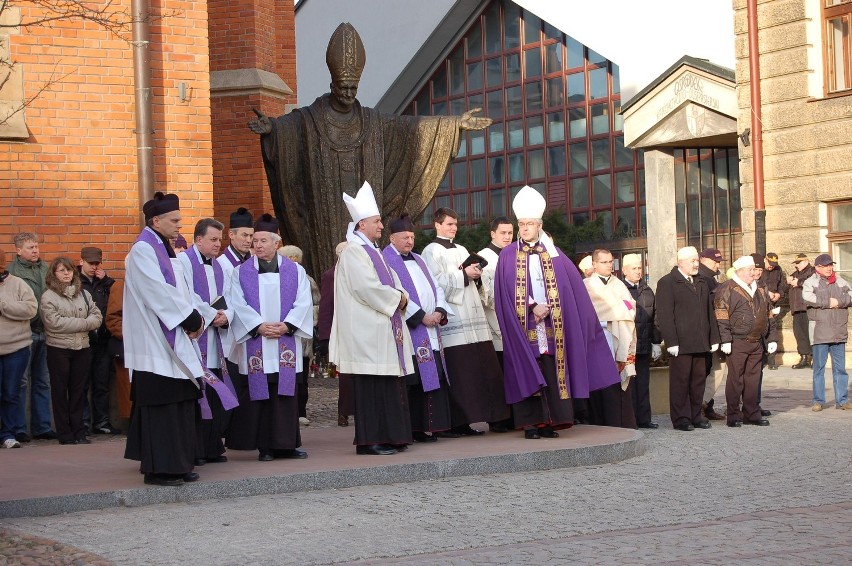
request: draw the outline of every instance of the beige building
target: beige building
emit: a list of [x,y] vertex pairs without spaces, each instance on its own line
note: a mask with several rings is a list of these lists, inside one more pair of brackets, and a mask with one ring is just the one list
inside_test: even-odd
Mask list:
[[[734,0],[736,44],[737,131],[739,135],[743,233],[743,247],[746,252],[771,251],[779,254],[782,268],[789,273],[793,256],[805,252],[813,259],[817,253],[831,253],[841,274],[852,280],[852,36],[852,0],[768,0],[757,2],[756,10],[760,106],[753,106],[750,53],[748,0]],[[762,195],[765,211],[765,249],[761,246],[760,213],[760,182],[755,182],[755,153],[763,153],[763,178]],[[783,348],[785,365],[798,359],[788,314],[784,322]],[[762,124],[762,135],[756,131]]]

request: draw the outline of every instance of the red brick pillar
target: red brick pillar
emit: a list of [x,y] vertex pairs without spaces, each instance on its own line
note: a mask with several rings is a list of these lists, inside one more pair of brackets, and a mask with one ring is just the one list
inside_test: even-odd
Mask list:
[[257,108],[271,117],[277,117],[296,104],[296,69],[294,3],[274,0],[210,0],[208,4],[211,82],[211,104],[214,204],[216,218],[227,223],[229,213],[244,205],[257,217],[260,213],[273,211],[260,151],[259,136],[248,129],[247,123],[255,117],[252,108]]

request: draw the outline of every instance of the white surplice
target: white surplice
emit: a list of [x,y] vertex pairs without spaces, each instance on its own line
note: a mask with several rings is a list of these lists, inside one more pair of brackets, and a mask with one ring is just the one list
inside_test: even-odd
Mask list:
[[[285,317],[281,321],[280,280],[280,273],[263,273],[258,275],[260,314],[247,303],[244,290],[240,284],[240,270],[250,264],[258,266],[258,257],[253,257],[233,270],[228,294],[226,300],[234,315],[230,328],[234,342],[227,359],[238,365],[240,374],[248,374],[248,364],[246,356],[246,344],[251,338],[251,332],[262,323],[287,322],[295,326],[296,362],[296,372],[302,371],[302,338],[312,337],[313,329],[313,312],[310,288],[306,273],[301,266],[296,265],[298,276],[296,297],[292,307]],[[280,367],[278,339],[262,337],[263,373],[279,373]],[[284,262],[293,262],[276,254],[279,270]]]
[[[122,323],[125,367],[131,370],[146,371],[162,376],[180,379],[197,378],[203,376],[199,347],[179,325],[193,313],[194,307],[193,294],[186,283],[183,264],[176,258],[170,258],[170,263],[174,271],[176,287],[167,283],[161,271],[154,249],[146,242],[136,242],[125,259],[125,282]],[[172,352],[160,325],[160,321],[169,329],[175,329],[175,348]],[[152,229],[146,227],[157,239],[154,245],[166,247]],[[191,375],[187,374],[175,360],[175,356],[180,359]]]
[[487,247],[477,253],[488,262],[481,274],[482,288],[482,298],[487,320],[491,331],[493,345],[496,351],[503,351],[502,335],[496,315],[495,305],[494,284],[496,269],[499,257],[491,248]]

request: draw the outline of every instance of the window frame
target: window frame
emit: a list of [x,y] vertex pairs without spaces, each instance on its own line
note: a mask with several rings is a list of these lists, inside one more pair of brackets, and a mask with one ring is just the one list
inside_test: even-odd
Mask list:
[[[823,90],[826,97],[841,96],[852,94],[852,2],[848,1],[830,7],[826,5],[829,0],[820,0],[822,45],[824,80]],[[833,52],[829,35],[829,20],[839,17],[845,18],[847,25],[847,33],[843,39],[843,55],[847,87],[840,89],[832,90],[831,86],[835,76]]]

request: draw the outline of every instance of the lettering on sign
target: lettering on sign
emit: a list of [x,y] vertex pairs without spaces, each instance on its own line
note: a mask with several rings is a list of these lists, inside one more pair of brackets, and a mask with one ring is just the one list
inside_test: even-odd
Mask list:
[[661,120],[673,110],[688,99],[709,108],[718,110],[720,106],[719,100],[703,92],[704,82],[702,78],[692,73],[684,73],[672,86],[674,96],[661,106],[657,112],[657,121]]

